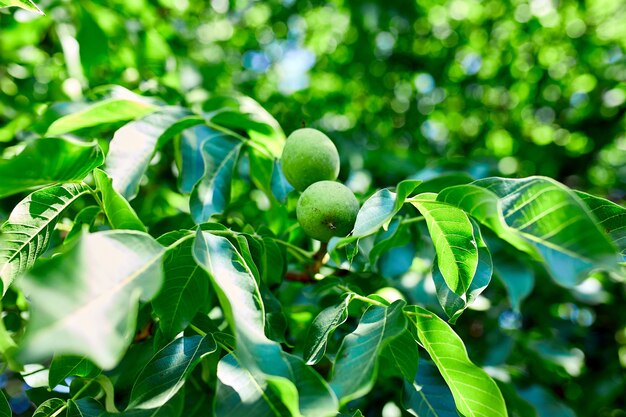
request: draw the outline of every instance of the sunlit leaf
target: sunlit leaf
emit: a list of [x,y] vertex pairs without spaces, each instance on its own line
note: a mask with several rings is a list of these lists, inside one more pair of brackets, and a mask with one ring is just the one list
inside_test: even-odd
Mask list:
[[111,179],[103,170],[97,169],[94,172],[94,178],[98,189],[102,196],[102,203],[104,211],[113,229],[123,229],[136,230],[145,232],[146,228],[126,199],[117,191],[113,188]]
[[494,381],[488,376],[486,372],[469,360],[463,341],[459,337],[447,324],[433,313],[418,306],[409,306],[406,310],[410,320],[416,325],[418,340],[428,353],[452,392],[457,408],[462,415],[468,417],[507,417],[507,412],[501,392]]
[[450,290],[458,295],[464,294],[468,289],[476,272],[479,256],[471,222],[465,213],[459,209],[434,200],[437,196],[433,194],[420,194],[411,201],[424,217],[437,254],[437,266]]
[[620,250],[623,258],[626,262],[626,208],[605,199],[582,192],[578,191],[576,193],[583,201],[591,211],[592,215],[597,219],[600,225],[612,239],[614,243]]
[[66,139],[54,138],[42,138],[28,142],[25,148],[18,154],[8,159],[0,159],[0,197],[6,196],[48,185],[69,182],[76,182],[82,180],[89,172],[103,163],[103,155],[99,146],[94,142],[89,143]]
[[138,300],[151,300],[160,287],[162,280],[161,262],[165,249],[148,235],[140,232],[126,231],[110,231],[83,235],[61,255],[39,263],[19,282],[30,301],[31,315],[21,347],[20,358],[27,363],[37,362],[55,354],[72,354],[86,357],[105,370],[115,366],[131,341],[134,334]]
[[0,0],[0,8],[9,7],[17,7],[36,13],[40,15],[45,15],[41,10],[33,1],[29,0]]
[[0,229],[0,276],[2,280],[4,294],[15,278],[33,266],[36,260],[48,247],[51,234],[59,220],[62,213],[66,208],[83,195],[89,192],[88,186],[78,183],[72,183],[56,186],[52,186],[33,192],[18,204],[13,210],[9,218]]
[[157,110],[157,106],[145,101],[112,98],[94,103],[83,109],[77,112],[66,115],[54,121],[48,128],[46,135],[49,136],[59,135],[85,128],[99,125],[112,123],[140,118]]

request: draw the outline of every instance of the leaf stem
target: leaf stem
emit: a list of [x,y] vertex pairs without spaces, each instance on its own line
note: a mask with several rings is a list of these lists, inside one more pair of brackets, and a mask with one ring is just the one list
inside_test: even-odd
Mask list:
[[337,285],[337,288],[343,290],[343,291],[348,293],[353,299],[356,299],[372,305],[384,307],[388,307],[389,306],[385,304],[378,301],[365,296],[362,296],[356,293],[349,288],[343,285]]

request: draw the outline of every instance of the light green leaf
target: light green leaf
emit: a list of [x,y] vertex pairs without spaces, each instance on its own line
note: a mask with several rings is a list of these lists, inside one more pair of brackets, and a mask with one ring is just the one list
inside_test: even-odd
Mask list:
[[130,120],[142,117],[155,111],[158,107],[146,101],[132,100],[125,98],[110,98],[94,103],[83,109],[77,112],[66,115],[54,121],[48,128],[45,136],[52,136],[59,135],[94,126]]
[[239,139],[229,136],[215,136],[204,142],[202,149],[202,154],[204,159],[205,169],[204,174],[195,186],[190,198],[190,208],[193,219],[198,224],[207,222],[212,215],[222,213],[230,200],[232,176],[237,159],[243,143]]
[[398,184],[394,193],[388,189],[383,189],[378,191],[365,201],[358,213],[352,237],[361,237],[369,235],[376,232],[382,227],[386,228],[391,219],[402,207],[406,199],[421,182],[418,180],[405,180]]
[[55,355],[50,365],[48,376],[48,386],[53,388],[60,384],[68,377],[73,376],[86,378],[89,377],[94,377],[100,374],[101,371],[90,361],[84,357],[64,355]]
[[473,232],[475,237],[478,250],[478,265],[474,276],[466,293],[461,296],[454,293],[447,285],[436,262],[434,263],[432,275],[435,285],[439,302],[448,316],[450,322],[454,324],[466,308],[470,306],[475,300],[484,290],[489,285],[493,271],[493,264],[491,255],[483,239],[478,225],[472,220]]
[[108,231],[90,234],[84,234],[78,239],[61,255],[37,264],[19,283],[30,301],[31,315],[21,347],[20,358],[26,363],[35,363],[43,360],[54,354],[72,354],[86,357],[105,370],[113,368],[118,362],[131,341],[134,333],[138,301],[151,299],[160,288],[162,280],[161,260],[165,251],[150,235],[133,231]]
[[307,365],[313,365],[319,362],[323,358],[326,351],[329,336],[342,324],[348,319],[348,307],[353,295],[349,295],[337,305],[329,307],[321,311],[316,317],[310,327],[307,338],[305,343],[303,357]]
[[479,256],[471,222],[463,211],[455,207],[436,201],[436,195],[428,193],[419,195],[410,201],[417,208],[424,217],[437,254],[437,265],[448,287],[458,295],[464,294],[468,289],[476,272]]
[[406,409],[413,415],[417,417],[459,417],[451,391],[432,362],[427,360],[422,360],[419,365],[419,369],[414,381],[404,381],[403,403]]
[[74,220],[72,227],[66,236],[66,241],[69,241],[82,232],[84,226],[88,226],[90,230],[96,221],[98,216],[102,211],[100,207],[96,205],[92,205],[84,208],[77,214]]
[[15,278],[33,266],[37,258],[48,248],[50,237],[63,211],[81,196],[88,193],[89,189],[85,185],[77,183],[52,186],[33,192],[18,204],[13,210],[9,218],[0,229],[0,276],[2,280],[4,294]]
[[137,194],[140,182],[157,150],[174,135],[191,126],[202,123],[202,119],[191,114],[188,110],[178,107],[164,107],[142,119],[128,123],[116,131],[111,141],[106,160],[105,170],[112,179],[114,189],[127,199],[132,200]]
[[[230,354],[223,357],[219,362],[217,372],[218,382],[215,401],[215,417],[222,417],[292,417],[294,404],[294,398],[281,398],[275,387],[268,383],[264,374],[257,370],[244,367],[235,355]],[[297,408],[297,397],[295,404]]]
[[217,345],[211,336],[191,336],[189,337],[179,337],[157,352],[140,373],[132,389],[128,409],[151,409],[163,406],[179,391],[184,384],[186,379],[203,357],[216,351]]
[[32,417],[56,417],[55,414],[58,410],[65,406],[65,401],[61,399],[57,398],[51,398],[46,401],[37,407]]
[[0,391],[0,417],[11,417],[12,413],[11,408],[8,402],[4,393]]
[[336,393],[342,404],[367,394],[373,387],[377,372],[378,356],[386,344],[392,339],[400,334],[406,327],[406,321],[402,311],[405,303],[399,300],[387,307],[377,306],[370,306],[363,315],[356,329],[345,337],[337,354],[330,383],[331,387]]
[[612,202],[603,198],[593,196],[584,192],[576,191],[577,196],[582,200],[591,211],[592,215],[598,220],[600,226],[612,239],[614,243],[619,249],[624,260],[626,261],[626,208]]
[[616,247],[600,227],[592,213],[575,193],[563,185],[549,178],[541,177],[530,177],[522,179],[485,178],[468,185],[452,187],[440,192],[439,199],[459,206],[478,220],[491,228],[503,239],[528,252],[539,254],[549,272],[558,283],[564,286],[573,286],[581,282],[594,269],[615,269],[619,258]]
[[35,13],[41,15],[45,15],[41,10],[33,1],[29,0],[0,0],[0,8],[11,7],[18,7]]
[[181,149],[182,165],[180,177],[181,177],[181,190],[185,193],[191,193],[195,184],[203,177],[205,170],[205,164],[202,151],[202,147],[206,141],[217,136],[226,136],[226,133],[211,128],[205,125],[197,125],[183,131],[181,137]]
[[[193,241],[189,239],[168,250],[164,260],[164,282],[162,288],[152,302],[155,314],[159,319],[159,325],[166,338],[172,339],[176,335],[186,328],[200,309],[209,303],[209,278],[207,274],[195,261],[192,253]],[[160,243],[167,246],[184,237],[188,232],[172,232],[158,239]]]
[[433,313],[418,306],[411,306],[406,309],[409,319],[416,325],[418,340],[428,353],[449,387],[455,400],[456,407],[463,416],[470,417],[507,417],[507,412],[501,392],[494,381],[479,367],[473,364],[469,359],[463,342],[450,326]]
[[79,181],[86,177],[89,172],[103,163],[103,154],[98,144],[94,142],[88,143],[75,140],[55,138],[41,138],[29,142],[20,153],[8,159],[0,159],[0,198],[25,191],[53,184]]
[[103,170],[97,169],[93,173],[97,188],[100,192],[102,196],[102,202],[104,211],[112,228],[117,229],[122,229],[135,230],[145,232],[146,230],[145,226],[139,218],[134,210],[126,199],[117,191],[113,188],[111,179]]

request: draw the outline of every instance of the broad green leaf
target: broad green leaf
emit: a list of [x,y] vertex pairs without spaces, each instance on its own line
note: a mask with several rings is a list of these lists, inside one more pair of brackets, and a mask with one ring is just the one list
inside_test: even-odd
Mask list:
[[207,222],[212,215],[222,213],[230,200],[232,177],[236,162],[243,143],[239,139],[229,136],[215,136],[204,142],[201,150],[205,166],[204,174],[195,186],[190,198],[190,208],[193,219],[198,224]]
[[[189,239],[176,245],[167,252],[164,259],[164,281],[161,290],[152,301],[154,311],[159,320],[159,326],[167,339],[172,339],[177,334],[186,328],[200,309],[209,303],[209,278],[207,274],[195,261],[192,253],[193,241]],[[171,233],[159,239],[160,243],[164,245],[173,244],[174,240],[182,238],[188,233]]]
[[468,289],[476,272],[479,256],[471,222],[463,211],[455,207],[434,200],[435,194],[420,194],[411,201],[424,217],[437,254],[437,265],[448,287],[458,295],[464,294]]
[[146,101],[130,100],[125,98],[121,99],[115,98],[110,98],[94,103],[83,109],[77,112],[66,115],[54,121],[48,128],[45,136],[52,136],[59,135],[75,131],[83,128],[135,119],[145,116],[155,111],[158,107]]
[[101,417],[101,415],[104,411],[102,407],[98,402],[91,398],[83,398],[76,400],[69,400],[67,410],[67,417]]
[[[218,381],[215,400],[215,417],[289,417],[293,416],[294,398],[281,398],[275,387],[268,383],[264,374],[257,370],[244,367],[235,355],[230,354],[223,357],[219,362],[217,372]],[[297,397],[294,405],[297,407]]]
[[531,292],[534,286],[535,279],[533,271],[531,267],[521,260],[502,251],[495,253],[493,258],[495,275],[500,279],[506,288],[513,310],[519,312],[521,303]]
[[490,282],[493,271],[493,264],[491,255],[483,239],[478,225],[472,220],[473,232],[475,237],[478,250],[478,265],[474,276],[466,293],[461,296],[454,293],[447,285],[437,263],[434,262],[432,274],[436,289],[438,298],[441,305],[448,316],[450,322],[454,324],[463,311],[472,304],[475,300],[484,290]]
[[181,137],[181,147],[182,165],[180,177],[181,177],[181,190],[185,193],[191,193],[195,184],[203,177],[205,170],[205,164],[202,151],[202,147],[206,141],[217,136],[227,136],[223,132],[213,129],[205,125],[197,125],[183,131]]
[[151,299],[159,290],[162,280],[161,261],[165,250],[150,235],[133,231],[107,231],[90,234],[83,234],[63,254],[39,263],[20,281],[20,285],[31,303],[30,319],[21,346],[20,358],[26,363],[34,363],[45,359],[54,354],[70,354],[87,357],[103,370],[114,368],[131,341],[134,333],[138,301]]
[[387,343],[402,332],[406,327],[406,321],[402,310],[405,303],[399,300],[387,307],[377,306],[370,306],[362,316],[356,329],[345,337],[337,354],[330,384],[342,404],[367,394],[373,387],[377,372],[378,356]]
[[90,361],[84,357],[63,355],[55,355],[50,365],[48,376],[48,386],[53,388],[60,384],[68,377],[73,376],[86,378],[98,376],[101,371]]
[[58,410],[65,406],[65,401],[61,399],[57,398],[52,398],[39,405],[32,416],[33,417],[56,417]]
[[0,8],[11,7],[18,7],[28,11],[30,11],[40,15],[45,15],[41,10],[33,1],[29,0],[0,0]]
[[33,266],[36,260],[48,247],[51,234],[59,220],[63,210],[83,195],[89,192],[88,186],[78,183],[51,186],[31,193],[14,208],[9,218],[0,229],[0,276],[2,280],[4,294],[15,278]]
[[272,193],[277,200],[282,204],[286,203],[289,192],[293,191],[293,186],[289,183],[284,175],[283,171],[281,167],[281,163],[279,159],[275,159],[273,165],[271,177],[271,187]]
[[422,181],[417,180],[405,180],[398,184],[394,193],[388,189],[383,189],[378,191],[365,201],[358,213],[352,236],[357,237],[367,236],[377,231],[382,227],[386,228],[392,218],[401,208],[407,198]]
[[12,413],[11,408],[8,402],[4,393],[0,391],[0,417],[11,417]]
[[128,408],[153,409],[161,406],[168,402],[180,389],[184,384],[186,379],[203,357],[216,351],[217,345],[211,336],[191,336],[177,338],[155,354],[139,375],[132,389]]
[[463,342],[450,326],[433,313],[418,306],[409,306],[406,310],[408,316],[416,326],[418,341],[427,351],[452,392],[457,408],[462,415],[468,417],[492,417],[507,416],[507,412],[501,392],[494,381],[479,367],[472,363],[469,359]]
[[333,332],[348,319],[348,309],[352,296],[348,295],[340,304],[326,308],[319,313],[314,320],[309,329],[307,338],[304,347],[303,357],[307,365],[313,365],[319,362],[324,356],[327,347],[328,339]]
[[459,417],[452,394],[439,372],[432,362],[427,360],[421,360],[417,375],[414,381],[404,381],[403,403],[406,409],[413,415],[417,417]]
[[286,260],[282,249],[278,245],[274,239],[269,237],[262,237],[264,249],[262,263],[262,279],[270,288],[281,283],[286,271]]
[[102,196],[102,203],[104,211],[112,228],[119,229],[135,230],[145,232],[146,230],[145,226],[139,218],[134,210],[126,199],[117,191],[113,188],[111,179],[103,170],[97,169],[93,172],[96,185]]
[[418,346],[410,332],[406,329],[390,341],[383,349],[381,353],[381,358],[385,363],[390,365],[392,369],[387,369],[388,372],[392,372],[396,376],[401,377],[409,381],[413,381],[418,370],[419,357]]
[[448,188],[440,193],[439,199],[459,206],[495,231],[502,238],[514,244],[522,240],[541,256],[548,271],[558,283],[564,286],[573,286],[581,282],[592,269],[614,269],[619,259],[616,248],[613,243],[600,227],[596,219],[587,207],[575,193],[563,185],[549,178],[541,177],[530,177],[522,179],[485,178],[470,185]]
[[244,258],[227,238],[213,235],[207,231],[198,230],[195,241],[194,256],[197,262],[209,273],[226,319],[235,334],[237,346],[234,352],[237,362],[249,373],[255,374],[255,378],[264,378],[268,384],[277,383],[287,392],[293,392],[293,385],[299,394],[299,408],[301,413],[305,415],[327,416],[336,414],[337,401],[324,380],[311,368],[305,365],[302,360],[283,352],[279,344],[269,339],[265,334],[265,310],[260,292],[254,275]]
[[181,389],[175,396],[162,406],[152,409],[133,409],[120,412],[107,412],[100,403],[91,398],[82,398],[78,400],[68,400],[67,417],[182,417],[190,417],[182,414],[185,399],[184,394],[185,390]]
[[619,249],[624,260],[626,261],[626,208],[612,202],[603,198],[593,196],[584,192],[576,191],[577,196],[584,202],[591,211],[592,215],[597,219],[601,228],[610,236],[614,243]]
[[70,240],[81,233],[84,226],[88,226],[89,230],[94,224],[98,216],[102,211],[100,207],[96,205],[92,205],[86,207],[79,212],[74,219],[72,227],[66,236],[66,241]]
[[130,200],[136,196],[142,176],[145,174],[151,161],[159,147],[176,134],[189,127],[202,122],[201,118],[192,115],[188,110],[178,107],[165,107],[139,120],[128,123],[116,131],[111,141],[106,160],[105,170],[112,179],[114,189],[127,199]]
[[94,142],[88,143],[75,140],[55,138],[40,138],[27,143],[26,147],[18,154],[8,159],[0,159],[0,198],[14,194],[48,185],[69,182],[77,182],[86,177],[89,172],[103,163],[103,154],[98,144]]

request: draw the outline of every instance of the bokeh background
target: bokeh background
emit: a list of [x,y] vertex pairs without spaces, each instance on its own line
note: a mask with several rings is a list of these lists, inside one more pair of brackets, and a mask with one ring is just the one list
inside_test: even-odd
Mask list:
[[[24,139],[51,102],[89,100],[108,84],[117,84],[146,95],[201,110],[216,97],[241,93],[255,99],[277,119],[287,134],[303,124],[324,130],[337,144],[343,159],[341,176],[361,197],[410,177],[425,179],[442,172],[465,172],[474,177],[544,175],[623,204],[626,197],[626,2],[622,0],[387,0],[283,1],[93,0],[68,1],[44,0],[35,2],[47,15],[41,16],[19,9],[0,9],[0,150]],[[626,417],[626,316],[621,313],[626,302],[625,286],[599,274],[574,291],[566,291],[552,283],[544,272],[536,271],[535,288],[518,312],[509,307],[504,286],[495,280],[486,294],[493,303],[488,311],[466,311],[455,328],[467,343],[472,359],[496,372],[504,368],[515,380],[520,392],[504,392],[509,402],[527,398],[541,417]],[[2,375],[0,385],[10,396],[15,411],[33,412],[22,382]],[[407,258],[400,247],[388,264],[415,256],[415,247]],[[17,200],[0,205],[0,220],[4,219]],[[384,403],[389,391],[381,390],[379,402]],[[4,312],[5,324],[13,318]],[[522,400],[513,408],[524,409]]]
[[208,97],[237,91],[255,98],[279,121],[287,133],[303,124],[327,131],[339,145],[350,169],[343,171],[384,187],[424,169],[467,169],[476,175],[497,174],[508,176],[548,175],[575,187],[622,199],[626,182],[626,54],[626,3],[620,0],[517,0],[383,1],[339,0],[324,2],[290,0],[252,1],[248,0],[74,1],[42,1],[36,3],[47,13],[43,17],[23,10],[5,9],[0,12],[0,141],[10,141],[18,132],[33,123],[33,118],[50,101],[78,100],[100,85],[117,84],[179,102],[181,92],[187,104],[201,105]]

